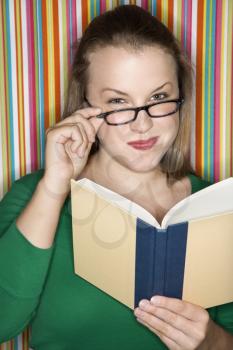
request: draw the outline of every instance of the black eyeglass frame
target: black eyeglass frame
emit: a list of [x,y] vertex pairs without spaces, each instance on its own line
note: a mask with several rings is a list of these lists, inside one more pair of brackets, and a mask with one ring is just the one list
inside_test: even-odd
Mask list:
[[[145,110],[150,117],[153,118],[162,118],[176,113],[184,102],[184,98],[179,98],[177,99],[176,99],[161,101],[151,104],[138,107],[129,108],[123,109],[113,110],[106,112],[100,114],[95,117],[98,118],[104,118],[105,122],[109,125],[117,126],[118,125],[124,125],[132,122],[137,119],[138,114],[141,110]],[[107,115],[114,113],[122,111],[132,111],[136,112],[134,118],[128,121],[121,123],[109,123],[107,119]],[[167,114],[159,116],[153,116],[149,113],[149,109],[153,106],[163,104],[168,102],[175,102],[176,104],[176,109],[173,111]],[[92,107],[93,107],[89,102],[85,96],[85,100],[91,108]]]

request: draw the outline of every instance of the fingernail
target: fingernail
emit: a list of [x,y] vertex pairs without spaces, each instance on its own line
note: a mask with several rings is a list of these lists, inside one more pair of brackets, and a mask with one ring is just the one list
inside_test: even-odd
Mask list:
[[149,301],[147,300],[141,300],[139,303],[139,307],[143,307],[142,308],[147,306],[149,303]]
[[149,300],[154,304],[159,304],[160,300],[160,297],[158,296],[154,296]]

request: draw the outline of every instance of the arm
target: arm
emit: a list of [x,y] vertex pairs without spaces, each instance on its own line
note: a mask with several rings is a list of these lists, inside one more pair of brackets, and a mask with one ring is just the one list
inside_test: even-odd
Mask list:
[[[30,321],[35,312],[46,277],[53,250],[53,246],[45,249],[35,245],[26,238],[17,225],[16,217],[21,221],[24,215],[24,225],[27,226],[27,220],[26,213],[28,209],[37,213],[39,207],[46,207],[41,201],[42,191],[37,183],[35,174],[26,177],[16,182],[0,203],[0,287],[0,317],[2,321],[0,329],[0,343],[9,339],[21,332]],[[34,220],[34,227],[37,231],[43,227],[40,223],[42,219]],[[51,224],[55,219],[51,213]],[[31,232],[35,231],[30,228]],[[54,212],[54,216],[58,215]],[[47,217],[49,212],[47,210]]]
[[24,179],[16,182],[12,189],[5,197],[0,204],[0,311],[0,319],[6,321],[1,323],[0,332],[0,343],[11,338],[22,331],[35,314],[45,282],[53,250],[53,242],[61,211],[65,200],[70,190],[70,180],[77,177],[85,167],[92,144],[94,142],[96,133],[103,121],[93,117],[101,111],[97,108],[86,108],[67,118],[48,130],[46,142],[45,165],[45,171],[42,177],[31,187]]

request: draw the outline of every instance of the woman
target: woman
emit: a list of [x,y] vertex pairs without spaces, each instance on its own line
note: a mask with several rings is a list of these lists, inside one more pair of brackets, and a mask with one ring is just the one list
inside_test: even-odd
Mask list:
[[13,337],[30,324],[32,328],[31,347],[36,350],[67,349],[177,349],[233,349],[233,305],[229,304],[205,310],[198,306],[180,300],[157,296],[140,302],[134,313],[129,309],[74,274],[72,253],[70,203],[70,180],[86,177],[131,199],[147,209],[160,223],[166,212],[177,202],[209,184],[194,175],[188,160],[190,123],[191,69],[181,52],[173,36],[164,25],[139,7],[130,5],[119,7],[96,18],[89,26],[83,36],[74,61],[64,119],[47,131],[45,169],[27,176],[16,182],[0,204],[1,225],[0,260],[5,264],[0,273],[0,308],[5,322],[0,329],[0,340],[4,341]]

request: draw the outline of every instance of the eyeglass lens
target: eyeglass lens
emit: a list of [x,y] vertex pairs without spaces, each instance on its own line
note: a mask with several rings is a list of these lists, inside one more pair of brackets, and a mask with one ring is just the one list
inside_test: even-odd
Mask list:
[[[178,106],[176,102],[169,102],[160,104],[156,105],[152,105],[148,110],[148,111],[151,116],[159,117],[168,115],[176,112]],[[107,116],[107,120],[109,123],[116,124],[125,123],[134,119],[135,115],[135,111],[133,110],[127,110],[129,111],[124,111],[114,112],[110,114]]]

